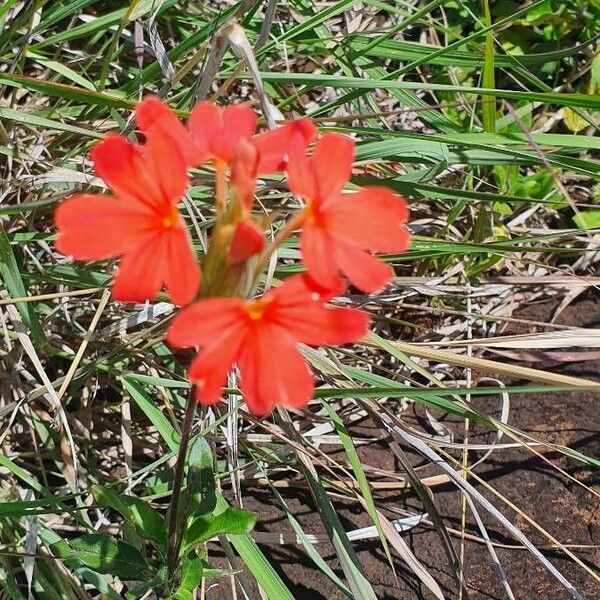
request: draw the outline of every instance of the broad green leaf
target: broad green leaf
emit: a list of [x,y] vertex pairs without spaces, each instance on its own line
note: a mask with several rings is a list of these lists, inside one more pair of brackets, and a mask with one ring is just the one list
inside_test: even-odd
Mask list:
[[181,580],[178,588],[168,600],[180,600],[183,598],[194,598],[193,594],[192,594],[201,583],[204,572],[204,560],[200,557],[195,557],[197,558],[184,559],[181,569]]
[[152,569],[142,554],[135,548],[108,535],[102,534],[90,534],[68,541],[62,540],[51,545],[52,551],[62,559],[74,559],[98,573],[114,575],[126,580],[142,580],[152,575]]
[[194,596],[195,597],[193,593],[186,589],[179,589],[167,599],[170,600],[194,600]]
[[187,503],[189,517],[212,513],[216,505],[216,484],[214,470],[214,458],[210,445],[204,436],[198,435],[190,445],[188,460],[189,467],[188,474],[186,494],[189,499]]
[[593,210],[582,211],[577,214],[573,217],[573,222],[581,229],[595,229],[600,228],[600,209],[591,209]]
[[568,107],[564,109],[564,121],[571,132],[577,133],[583,130],[589,126],[589,124],[587,120],[583,118],[572,109]]
[[253,527],[256,521],[255,515],[248,511],[234,507],[229,506],[222,512],[216,515],[203,515],[194,519],[183,534],[182,553],[184,557],[191,548],[203,543],[218,535],[239,535],[248,533]]
[[140,536],[145,539],[152,540],[160,549],[164,551],[167,540],[167,530],[164,518],[145,501],[143,499],[128,495],[120,495],[111,488],[107,486],[96,485],[91,490],[95,500],[101,506],[112,508],[118,512],[135,527]]
[[125,595],[125,600],[138,600],[143,597],[150,590],[163,586],[167,576],[167,569],[165,565],[161,566],[153,577],[131,588]]
[[167,529],[164,517],[153,508],[143,499],[127,495],[122,495],[122,500],[129,509],[132,516],[132,521],[140,535],[144,538],[155,542],[158,548],[164,551],[166,549],[167,537]]

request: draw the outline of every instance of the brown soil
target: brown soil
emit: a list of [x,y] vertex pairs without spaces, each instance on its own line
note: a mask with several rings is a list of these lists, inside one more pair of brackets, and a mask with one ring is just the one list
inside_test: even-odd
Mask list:
[[[600,472],[562,454],[545,452],[545,457],[574,478],[569,478],[531,452],[519,448],[497,450],[475,471],[481,478],[562,543],[574,545],[572,552],[600,577],[600,499],[579,483],[600,492]],[[591,457],[600,457],[600,396],[584,392],[565,394],[513,395],[509,423],[533,436],[570,447]],[[480,515],[493,542],[510,547],[496,546],[497,551],[516,599],[566,600],[570,596],[527,550],[515,546],[515,540],[481,508]],[[377,538],[353,544],[379,600],[403,600],[433,597],[392,550],[397,578],[393,573]],[[310,562],[302,546],[261,545],[297,599],[329,600],[345,598],[344,594]],[[571,558],[548,546],[551,542],[544,538],[526,518],[507,507],[482,485],[472,481],[482,493],[543,550],[544,554],[588,600],[600,599],[600,584]],[[458,598],[457,588],[439,537],[431,525],[421,525],[402,535],[417,557],[436,579],[447,599]],[[465,580],[471,600],[499,600],[507,597],[486,547],[480,542],[467,540],[464,549]],[[258,514],[257,531],[292,532],[290,525],[269,490],[258,488],[244,488],[244,506]],[[452,485],[432,487],[435,504],[447,527],[458,531],[451,535],[456,552],[460,553],[461,497]],[[302,489],[284,489],[283,494],[289,507],[307,533],[325,534],[310,493]],[[423,512],[414,493],[399,491],[375,493],[376,502],[390,519],[402,516],[398,511]],[[600,317],[600,301],[589,297],[564,312],[558,322],[595,327]],[[385,441],[358,448],[364,464],[402,473],[402,468]],[[371,525],[365,511],[357,502],[333,500],[339,516],[347,530]],[[571,362],[561,371],[597,378],[600,361]],[[315,548],[343,580],[343,574],[331,545],[322,542]],[[519,316],[540,320],[548,318],[553,306],[534,306]],[[498,414],[498,400],[494,398],[475,398],[476,405],[489,414]],[[367,422],[353,429],[353,433],[378,436],[373,424]],[[472,426],[470,440],[490,441],[490,433]],[[460,442],[460,421],[435,414],[454,430]],[[208,594],[208,599],[227,597],[224,586],[218,585]],[[480,533],[469,512],[466,531],[479,538]],[[425,476],[439,474],[427,464],[419,474]],[[425,414],[419,406],[410,418],[421,418]],[[413,465],[423,464],[418,456],[412,455]],[[482,454],[476,451],[470,458],[471,464]],[[518,333],[514,326],[508,333]]]

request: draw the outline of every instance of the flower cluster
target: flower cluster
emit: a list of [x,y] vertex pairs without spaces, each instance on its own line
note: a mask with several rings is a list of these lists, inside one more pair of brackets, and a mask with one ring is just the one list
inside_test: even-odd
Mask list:
[[[212,404],[220,399],[228,372],[237,364],[242,392],[249,409],[256,415],[265,415],[277,404],[295,408],[304,407],[313,394],[314,378],[298,347],[301,342],[312,346],[344,344],[360,340],[367,333],[368,317],[361,310],[329,306],[327,302],[344,291],[348,281],[365,292],[379,291],[390,279],[391,269],[371,252],[403,252],[410,240],[405,224],[408,216],[405,201],[386,187],[367,187],[347,194],[343,191],[350,179],[354,153],[352,140],[331,132],[318,137],[316,127],[307,119],[291,121],[276,129],[256,134],[257,116],[250,108],[242,105],[219,106],[205,101],[194,106],[186,126],[161,100],[149,96],[136,107],[135,117],[145,143],[134,143],[120,135],[109,135],[91,151],[95,170],[114,194],[110,195],[78,194],[61,203],[55,214],[58,251],[84,261],[121,258],[113,284],[113,298],[122,301],[150,301],[165,287],[173,303],[185,307],[173,318],[166,339],[174,347],[200,349],[188,370],[200,404]],[[189,186],[188,170],[210,162],[215,172],[215,220],[201,269],[179,206]],[[265,242],[266,221],[257,219],[252,210],[257,177],[284,172],[291,192],[303,200],[303,206],[281,227],[271,244]],[[260,297],[254,297],[265,265],[283,240],[298,231],[305,274],[292,276]]]

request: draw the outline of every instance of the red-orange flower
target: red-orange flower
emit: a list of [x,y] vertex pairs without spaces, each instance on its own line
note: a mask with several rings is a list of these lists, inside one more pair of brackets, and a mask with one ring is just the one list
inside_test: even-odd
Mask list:
[[356,193],[342,194],[342,190],[350,178],[354,152],[353,142],[346,136],[331,133],[323,136],[317,143],[311,158],[307,158],[304,152],[293,153],[288,164],[288,177],[290,190],[307,199],[306,216],[301,235],[301,249],[304,263],[311,278],[325,288],[339,286],[341,272],[357,287],[366,292],[373,292],[383,287],[391,278],[391,269],[383,262],[373,256],[368,252],[402,252],[408,247],[410,237],[405,225],[409,214],[404,199],[385,187],[366,187]]
[[198,103],[192,110],[186,128],[169,107],[156,97],[150,96],[142,101],[136,110],[136,120],[141,130],[147,135],[159,129],[165,136],[170,136],[177,143],[190,166],[197,166],[208,160],[229,165],[233,162],[240,144],[243,140],[250,140],[258,152],[257,175],[265,174],[283,170],[286,166],[287,158],[292,152],[303,151],[316,135],[316,128],[307,118],[288,122],[279,128],[254,135],[257,123],[256,113],[250,108],[241,104],[235,104],[222,107],[207,101]]
[[165,285],[174,303],[184,305],[193,300],[200,285],[200,270],[190,242],[186,227],[176,207],[187,189],[188,183],[186,164],[178,146],[158,130],[148,137],[145,146],[134,145],[120,135],[109,135],[92,150],[92,158],[96,172],[114,192],[114,195],[81,194],[71,197],[58,207],[55,214],[55,222],[58,232],[56,247],[62,253],[83,260],[100,260],[122,256],[113,286],[114,299],[125,301],[142,301],[154,298],[159,290]]
[[227,374],[235,363],[239,366],[241,389],[249,409],[256,415],[265,415],[277,404],[292,408],[300,408],[306,405],[313,393],[314,381],[311,371],[298,349],[299,342],[314,346],[350,343],[360,339],[367,333],[368,319],[364,313],[356,309],[330,307],[323,303],[332,297],[332,293],[318,293],[313,285],[308,285],[306,276],[297,275],[292,277],[257,300],[248,301],[238,298],[215,298],[199,301],[186,308],[175,317],[167,333],[167,341],[175,347],[201,347],[200,352],[190,365],[189,376],[196,387],[197,400],[203,404],[213,404],[220,398]]

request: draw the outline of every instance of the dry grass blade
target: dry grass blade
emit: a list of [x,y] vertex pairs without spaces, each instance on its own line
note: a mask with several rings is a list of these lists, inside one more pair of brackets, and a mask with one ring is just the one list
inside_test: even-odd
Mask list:
[[600,383],[583,378],[564,375],[495,361],[481,358],[464,356],[445,351],[403,342],[393,341],[391,344],[408,355],[467,368],[471,368],[492,373],[508,375],[512,378],[521,378],[533,381],[550,384],[561,384],[600,390]]
[[575,328],[567,331],[544,332],[531,334],[513,335],[499,337],[477,338],[467,340],[447,341],[442,341],[438,344],[447,347],[463,347],[468,346],[502,348],[513,348],[517,349],[526,348],[538,349],[545,348],[586,347],[600,347],[600,329]]
[[396,529],[384,515],[378,511],[380,521],[387,538],[398,553],[409,567],[438,600],[444,600],[444,596],[441,589],[435,580],[429,572],[416,557],[402,537],[398,533]]
[[[468,494],[496,519],[537,558],[540,563],[556,578],[575,600],[586,600],[574,587],[519,529],[515,526],[474,487],[467,481],[462,478],[460,474],[450,467],[446,461],[423,442],[402,429],[393,423],[386,414],[382,414],[382,421],[392,434],[411,446],[446,473],[458,487]],[[377,403],[367,400],[373,411],[378,411]]]

